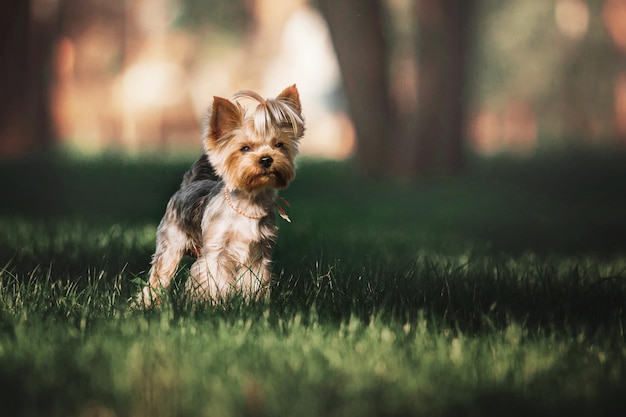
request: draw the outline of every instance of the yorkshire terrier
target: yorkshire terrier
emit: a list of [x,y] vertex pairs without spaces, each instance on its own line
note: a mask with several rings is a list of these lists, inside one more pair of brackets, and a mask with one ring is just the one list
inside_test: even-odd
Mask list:
[[[305,129],[298,89],[293,85],[283,90],[276,98],[264,99],[253,91],[239,91],[231,100],[215,97],[207,115],[203,136],[204,153],[185,174],[179,190],[172,196],[157,230],[156,247],[152,260],[148,283],[140,295],[145,306],[159,301],[160,291],[168,288],[184,254],[196,258],[186,283],[186,290],[194,301],[220,301],[236,293],[248,298],[258,298],[268,291],[271,275],[271,257],[277,234],[274,208],[288,221],[284,209],[276,203],[277,190],[286,188],[295,176],[294,160]],[[255,100],[256,108],[250,113],[239,103],[244,99]]]

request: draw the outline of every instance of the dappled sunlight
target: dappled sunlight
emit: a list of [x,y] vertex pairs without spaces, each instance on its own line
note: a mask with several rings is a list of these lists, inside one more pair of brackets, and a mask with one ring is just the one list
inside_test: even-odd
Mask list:
[[560,0],[553,2],[503,2],[497,7],[480,2],[482,16],[477,31],[479,38],[470,91],[474,92],[467,125],[469,146],[481,154],[490,155],[505,153],[527,155],[546,150],[557,150],[580,145],[597,147],[616,146],[623,135],[618,118],[621,111],[613,105],[620,100],[615,78],[623,65],[623,48],[615,48],[619,43],[619,37],[626,27],[626,19],[621,11],[626,2],[621,0],[610,0],[597,5],[586,0]]
[[[322,0],[252,0],[243,2],[183,0],[141,0],[124,2],[33,0],[22,10],[30,16],[28,29],[21,30],[6,55],[20,65],[4,74],[18,81],[7,104],[25,100],[21,105],[6,104],[4,125],[0,131],[0,155],[21,155],[59,141],[64,147],[92,154],[111,149],[126,152],[198,153],[201,125],[213,96],[230,97],[239,90],[251,89],[266,97],[275,96],[285,85],[298,84],[308,131],[300,149],[307,156],[341,159],[354,155],[359,164],[384,165],[387,172],[424,174],[446,158],[460,166],[467,147],[485,156],[506,153],[529,155],[543,149],[559,149],[573,145],[614,146],[624,138],[623,58],[626,51],[626,0],[556,0],[552,2],[473,2],[474,9],[462,7],[464,18],[455,22],[454,2],[417,2],[410,0],[384,0],[368,11],[365,3],[341,13],[339,28],[353,27],[365,34],[381,32],[381,46],[357,45],[362,38],[345,31],[340,37],[349,44],[344,53],[355,53],[355,66],[336,58],[337,34],[329,31],[330,11],[340,9],[336,4],[325,11]],[[468,32],[456,47],[447,42],[466,24]],[[348,94],[346,79],[356,84]],[[372,70],[371,78],[361,78]]]
[[352,124],[341,104],[339,70],[326,25],[322,17],[303,0],[257,1],[250,3],[251,26],[232,28],[244,35],[233,37],[219,28],[208,26],[201,30],[175,28],[177,16],[182,12],[183,2],[160,0],[123,3],[106,8],[106,13],[98,15],[103,6],[95,2],[85,2],[83,19],[71,22],[78,30],[69,30],[67,35],[59,38],[54,49],[54,80],[52,88],[52,114],[56,132],[65,143],[84,151],[99,151],[112,147],[135,152],[145,150],[166,150],[171,151],[200,150],[200,125],[214,95],[230,97],[239,89],[255,90],[268,97],[276,95],[287,84],[296,83],[300,91],[307,124],[307,136],[300,149],[304,155],[344,158],[351,154],[355,141]]
[[555,7],[555,18],[558,28],[564,35],[574,39],[581,39],[587,32],[589,24],[589,9],[587,3],[583,0],[557,0]]
[[143,61],[129,67],[121,77],[118,94],[121,105],[131,110],[149,107],[166,107],[174,105],[182,100],[186,93],[185,74],[183,68],[178,64],[165,61],[157,62]]
[[626,51],[626,0],[606,0],[604,4],[602,18],[603,16],[604,23],[609,32],[613,41],[622,51]]
[[[279,3],[258,0],[251,9],[252,22],[245,35],[233,41],[213,28],[202,32],[171,30],[180,8],[178,1],[141,2],[115,10],[110,19],[117,19],[121,24],[108,25],[106,20],[92,17],[88,29],[60,38],[56,48],[55,73],[52,111],[57,132],[65,142],[82,149],[96,151],[113,147],[134,151],[200,149],[199,136],[201,121],[213,95],[228,97],[239,89],[255,89],[267,97],[276,94],[287,80],[298,84],[307,121],[307,135],[301,146],[303,154],[343,159],[353,153],[357,140],[352,122],[342,103],[339,69],[326,24],[320,14],[301,0],[283,0]],[[545,114],[537,114],[534,106],[550,77],[541,75],[539,63],[527,68],[526,78],[534,81],[512,80],[510,88],[512,96],[500,101],[500,106],[478,107],[466,125],[471,147],[478,152],[490,155],[506,151],[527,156],[537,149],[540,125],[555,126],[559,109]],[[401,113],[410,115],[416,112],[416,88],[418,75],[413,58],[400,56],[391,67],[391,94]],[[590,14],[588,4],[581,0],[559,0],[553,7],[553,23],[564,37],[579,40],[588,35]],[[605,2],[604,21],[615,43],[620,46],[622,1],[613,0]],[[615,112],[617,131],[624,132],[622,116],[621,81],[615,81]],[[390,2],[394,9],[402,9],[402,18],[412,11],[410,5]],[[602,122],[593,117],[595,131],[604,132]],[[514,96],[525,89],[523,97]]]
[[533,108],[527,103],[520,100],[511,100],[501,113],[483,111],[477,114],[471,119],[468,132],[473,148],[480,153],[487,155],[491,155],[506,151],[519,155],[530,155],[535,151],[537,143],[537,131],[536,118]]

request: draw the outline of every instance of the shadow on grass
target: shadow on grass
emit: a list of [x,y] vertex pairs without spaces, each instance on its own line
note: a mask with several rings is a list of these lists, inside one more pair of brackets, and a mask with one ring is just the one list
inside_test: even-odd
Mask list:
[[[622,191],[626,180],[626,153],[595,152],[547,155],[524,161],[501,159],[475,162],[464,176],[456,178],[430,178],[407,183],[369,180],[359,177],[349,163],[302,161],[295,183],[282,193],[294,204],[291,210],[296,223],[294,232],[302,239],[315,239],[326,244],[329,237],[336,239],[340,231],[347,244],[367,246],[366,233],[394,235],[402,245],[402,238],[420,242],[422,247],[432,246],[439,250],[456,244],[487,246],[494,251],[575,252],[609,253],[626,249],[626,194]],[[81,218],[121,222],[158,222],[171,195],[178,187],[183,174],[193,161],[180,159],[176,161],[146,156],[135,158],[111,155],[85,160],[67,157],[32,157],[20,160],[0,161],[0,188],[3,194],[0,215],[36,218]]]
[[186,162],[167,160],[157,157],[153,158],[146,156],[135,159],[119,155],[106,154],[100,157],[89,159],[82,159],[60,155],[47,156],[35,155],[22,159],[0,161],[0,185],[3,196],[0,213],[4,215],[13,215],[40,218],[79,217],[94,220],[105,219],[126,222],[159,218],[162,214],[169,197],[178,187],[186,170],[193,161]]

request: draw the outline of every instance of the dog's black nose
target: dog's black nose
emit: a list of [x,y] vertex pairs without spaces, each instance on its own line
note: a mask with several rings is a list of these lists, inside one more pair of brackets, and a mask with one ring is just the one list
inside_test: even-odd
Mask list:
[[273,161],[274,160],[270,157],[268,156],[264,156],[260,158],[259,163],[262,167],[267,168],[268,168],[272,165]]

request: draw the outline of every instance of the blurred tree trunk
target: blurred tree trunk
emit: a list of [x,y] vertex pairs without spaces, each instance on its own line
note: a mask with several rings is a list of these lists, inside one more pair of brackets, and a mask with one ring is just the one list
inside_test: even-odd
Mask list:
[[48,147],[53,141],[53,131],[49,108],[50,102],[49,92],[50,66],[54,38],[51,34],[54,27],[54,21],[49,15],[41,14],[42,10],[32,10],[32,2],[25,0],[3,0],[0,9],[0,38],[2,43],[0,51],[0,90],[0,155],[18,155],[27,152]]
[[464,168],[464,144],[466,109],[466,82],[468,49],[473,17],[474,0],[417,0],[415,11],[416,30],[417,90],[417,130],[416,135],[417,149],[414,160],[405,169],[408,174],[429,174],[434,172],[457,173]]
[[384,40],[381,4],[380,0],[319,0],[318,4],[328,23],[342,72],[344,87],[358,139],[356,160],[366,173],[409,177],[437,172],[455,173],[463,170],[465,111],[466,59],[473,13],[474,0],[415,0],[414,6],[416,33],[414,41],[417,72],[417,114],[403,112],[390,104],[389,74],[390,68],[389,49]]
[[318,5],[328,24],[341,69],[344,89],[358,140],[356,158],[359,165],[365,173],[377,176],[387,172],[389,142],[392,138],[388,130],[390,117],[388,78],[388,50],[385,43],[382,25],[381,6],[378,0],[319,0]]

